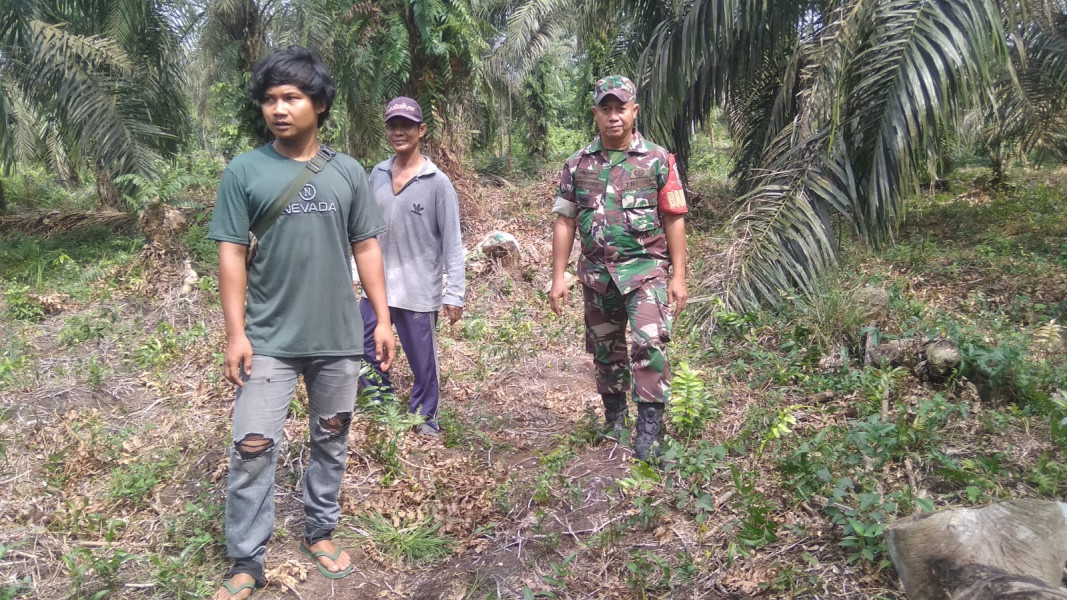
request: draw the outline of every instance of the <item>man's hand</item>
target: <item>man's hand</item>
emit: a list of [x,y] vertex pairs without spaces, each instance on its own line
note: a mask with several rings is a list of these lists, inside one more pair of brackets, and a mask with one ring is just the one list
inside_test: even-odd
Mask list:
[[552,252],[552,283],[549,294],[550,301],[552,310],[558,315],[562,316],[562,309],[567,300],[568,290],[566,283],[565,271],[567,266],[575,237],[576,223],[575,218],[567,217],[558,214],[553,227]]
[[685,306],[688,298],[686,282],[684,277],[672,276],[667,288],[668,305],[673,305],[673,315],[676,319]]
[[239,387],[243,387],[242,369],[245,376],[250,376],[253,351],[252,347],[246,336],[242,334],[229,338],[224,355],[223,375],[225,379]]
[[558,316],[562,316],[562,307],[566,305],[568,294],[567,286],[563,277],[554,277],[552,283],[549,294],[551,308]]
[[444,304],[441,308],[441,318],[447,319],[449,324],[453,324],[462,318],[463,308],[464,307]]
[[388,321],[383,323],[380,319],[375,328],[374,334],[375,348],[375,360],[379,362],[380,367],[383,372],[388,371],[395,357],[396,343],[392,330],[392,324]]

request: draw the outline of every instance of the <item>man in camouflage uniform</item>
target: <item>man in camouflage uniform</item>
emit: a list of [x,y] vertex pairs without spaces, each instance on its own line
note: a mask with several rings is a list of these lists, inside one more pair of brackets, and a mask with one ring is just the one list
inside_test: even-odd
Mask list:
[[[569,158],[562,169],[559,192],[552,211],[557,214],[553,237],[552,309],[560,315],[568,293],[563,277],[577,229],[581,242],[578,276],[583,287],[587,351],[593,354],[597,387],[604,404],[606,421],[605,432],[618,436],[624,431],[627,414],[626,392],[630,388],[638,409],[637,433],[633,446],[637,459],[659,456],[664,407],[670,396],[668,363],[664,351],[671,324],[670,304],[676,318],[688,300],[685,279],[686,240],[683,216],[688,210],[673,154],[643,138],[634,126],[639,108],[634,83],[622,76],[609,76],[595,83],[593,112],[599,133],[592,143]],[[630,326],[630,352],[627,356],[626,324]]]

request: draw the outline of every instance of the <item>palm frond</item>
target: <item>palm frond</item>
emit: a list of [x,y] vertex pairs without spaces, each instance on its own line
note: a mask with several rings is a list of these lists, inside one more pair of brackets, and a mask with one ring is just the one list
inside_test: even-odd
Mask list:
[[763,302],[776,302],[794,288],[809,293],[819,276],[836,263],[836,249],[828,208],[843,214],[850,212],[856,192],[853,174],[841,143],[832,139],[827,131],[799,139],[802,117],[798,115],[779,135],[767,150],[768,168],[758,175],[751,191],[741,198],[742,208],[731,222],[730,229],[733,241],[727,252],[727,269],[704,283],[710,288],[720,290],[727,305],[737,308],[752,308]]
[[[1014,78],[1003,74],[995,88],[995,101],[988,111],[987,119],[990,124],[986,137],[990,146],[1018,142],[1023,152],[1028,152],[1039,146],[1061,156],[1067,156],[1067,3],[1063,3],[1056,8],[1046,6],[1040,18],[1015,26],[1012,37]],[[1008,23],[1013,22],[1009,14]]]
[[766,76],[768,61],[795,42],[797,25],[808,3],[799,0],[773,3],[737,2],[729,0],[695,0],[682,6],[682,12],[660,22],[651,35],[637,66],[637,83],[642,111],[642,127],[650,136],[671,148],[678,155],[680,166],[687,164],[691,128],[694,123],[702,123],[714,105],[722,105],[732,88],[734,94],[752,93],[757,88],[749,82],[750,78]]
[[[887,2],[843,4],[809,42],[803,41],[798,52],[804,55],[795,93],[796,115],[774,138],[747,174],[753,180],[731,227],[735,239],[728,252],[728,269],[718,280],[708,282],[722,290],[729,305],[748,308],[761,301],[777,302],[786,289],[809,293],[820,274],[835,263],[836,251],[831,224],[831,210],[842,216],[841,221],[876,246],[890,235],[899,218],[903,199],[915,186],[918,157],[937,150],[938,131],[965,107],[979,100],[977,90],[988,89],[990,74],[983,66],[989,57],[1004,56],[999,17],[986,0],[892,0]],[[749,120],[758,126],[771,122],[768,106],[782,106],[781,115],[788,114],[789,91],[773,96],[766,92],[757,103],[761,111],[738,111],[763,117]],[[748,139],[750,154],[760,146],[759,139]]]
[[145,172],[146,160],[155,154],[148,140],[165,135],[157,127],[146,125],[140,107],[130,102],[117,102],[116,90],[121,88],[123,79],[130,79],[132,63],[114,41],[105,38],[76,36],[49,24],[36,21],[30,23],[35,51],[30,68],[39,78],[27,83],[29,95],[42,103],[51,103],[56,115],[60,116],[66,128],[76,130],[82,146],[92,150],[98,161],[108,165],[112,173]]
[[862,47],[845,68],[849,93],[839,122],[841,131],[848,143],[860,192],[860,209],[854,216],[857,227],[869,242],[876,246],[890,236],[900,217],[904,197],[915,190],[917,172],[916,157],[936,148],[936,131],[963,105],[978,101],[976,94],[992,85],[991,74],[986,67],[989,57],[1005,56],[1000,15],[988,0],[893,0],[877,4],[862,26]]

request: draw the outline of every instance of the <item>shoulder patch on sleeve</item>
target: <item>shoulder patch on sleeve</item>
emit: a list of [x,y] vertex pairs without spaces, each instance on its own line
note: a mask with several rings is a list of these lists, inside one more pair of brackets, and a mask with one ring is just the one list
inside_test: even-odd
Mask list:
[[679,175],[673,154],[669,154],[667,162],[667,179],[663,186],[659,191],[658,200],[658,207],[661,212],[667,214],[682,214],[688,211],[686,203],[685,191]]

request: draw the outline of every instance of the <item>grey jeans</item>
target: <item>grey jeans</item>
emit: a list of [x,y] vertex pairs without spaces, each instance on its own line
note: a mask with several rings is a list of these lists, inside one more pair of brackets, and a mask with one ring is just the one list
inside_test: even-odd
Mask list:
[[233,419],[233,442],[230,446],[230,463],[226,501],[225,533],[228,556],[241,563],[257,562],[262,569],[267,543],[273,530],[274,512],[274,486],[278,445],[298,377],[304,375],[309,398],[310,456],[304,476],[305,542],[312,543],[328,538],[337,524],[340,513],[338,498],[347,456],[347,439],[353,411],[361,357],[277,358],[254,354],[252,361],[252,375],[244,379],[244,387],[238,388]]

